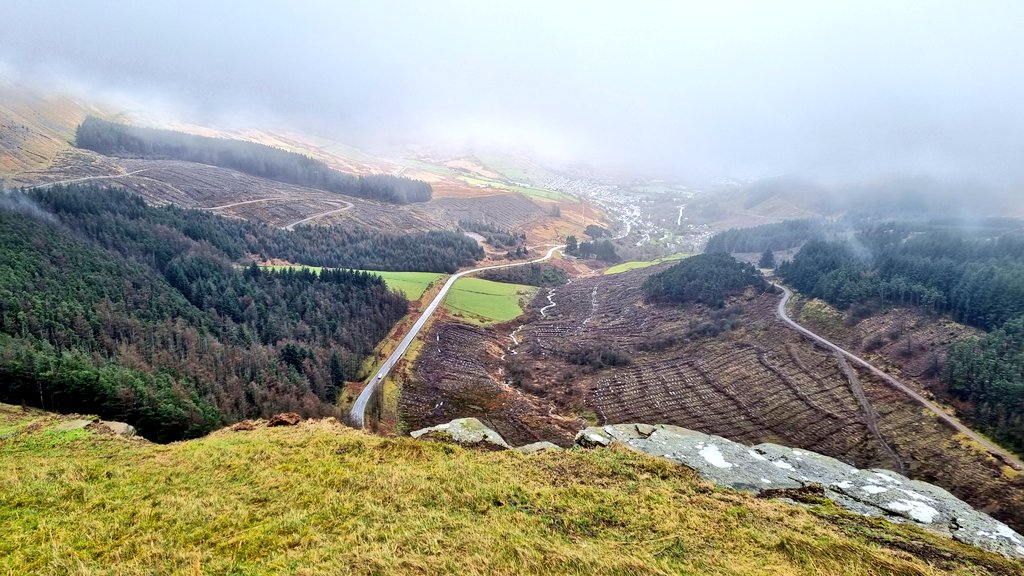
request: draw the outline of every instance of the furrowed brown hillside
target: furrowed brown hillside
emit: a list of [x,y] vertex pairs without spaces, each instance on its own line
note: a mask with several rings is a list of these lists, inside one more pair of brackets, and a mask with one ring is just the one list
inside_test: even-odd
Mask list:
[[[778,296],[750,291],[727,302],[723,308],[656,306],[644,303],[640,286],[659,266],[615,275],[580,279],[554,290],[548,309],[547,291],[540,293],[516,334],[517,346],[509,337],[516,323],[458,339],[464,328],[440,322],[426,338],[439,343],[417,360],[415,381],[402,393],[402,416],[412,427],[433,424],[458,416],[477,416],[516,440],[545,439],[564,445],[571,440],[573,422],[581,418],[598,423],[644,422],[674,424],[752,444],[769,441],[824,453],[860,467],[878,466],[941,485],[963,499],[1020,529],[1024,524],[1024,477],[947,427],[932,414],[866,371],[853,367],[789,329],[774,316]],[[449,370],[449,363],[471,363],[472,370]],[[537,420],[553,423],[538,428]],[[598,360],[580,364],[581,357]]]

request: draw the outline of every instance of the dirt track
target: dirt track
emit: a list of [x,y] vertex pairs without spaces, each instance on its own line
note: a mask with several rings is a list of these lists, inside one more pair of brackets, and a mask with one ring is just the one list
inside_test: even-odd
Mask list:
[[851,361],[861,366],[880,378],[889,385],[903,393],[922,406],[931,411],[946,425],[965,435],[982,446],[992,455],[1017,470],[1024,470],[1024,464],[1017,457],[976,432],[955,418],[944,411],[938,406],[880,369],[863,359],[800,325],[787,315],[786,306],[793,293],[787,288],[779,284],[774,284],[785,292],[779,302],[776,311],[778,317],[790,327],[822,346],[841,354]]

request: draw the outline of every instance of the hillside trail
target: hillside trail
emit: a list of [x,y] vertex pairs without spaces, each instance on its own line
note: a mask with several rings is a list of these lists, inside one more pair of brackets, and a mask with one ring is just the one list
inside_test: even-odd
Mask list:
[[773,282],[772,284],[784,292],[776,308],[776,316],[790,327],[818,344],[843,356],[848,360],[866,369],[890,386],[904,394],[921,406],[934,413],[941,422],[958,432],[963,434],[984,448],[990,455],[1018,471],[1024,470],[1024,465],[1018,457],[984,437],[938,406],[869,362],[805,328],[788,316],[786,306],[792,296],[792,291],[783,285]]
[[45,188],[53,186],[62,185],[94,180],[115,179],[129,177],[152,169],[150,167],[115,175],[95,176],[83,177],[63,180],[27,187],[28,190]]
[[900,473],[906,475],[906,467],[904,461],[892,447],[886,441],[879,430],[877,414],[865,393],[862,385],[856,373],[847,361],[844,355],[836,351],[832,351],[848,383],[852,392],[861,407],[865,422],[868,429],[896,464]]
[[284,197],[269,197],[271,198],[266,198],[243,201],[211,207],[205,207],[200,209],[202,210],[211,211],[220,210],[243,205],[258,203],[280,201],[294,201],[296,198]]
[[340,200],[346,204],[344,207],[330,210],[307,217],[287,225],[281,227],[282,230],[293,231],[296,226],[324,217],[348,210],[355,206],[351,202]]

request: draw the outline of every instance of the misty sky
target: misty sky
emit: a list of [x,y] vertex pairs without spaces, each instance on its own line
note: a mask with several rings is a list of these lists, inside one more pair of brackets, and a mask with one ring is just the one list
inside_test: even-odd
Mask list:
[[60,80],[86,91],[128,96],[197,121],[286,124],[355,143],[494,146],[524,149],[551,159],[644,173],[690,177],[802,174],[821,177],[858,178],[897,173],[979,177],[1000,183],[1024,181],[1024,2],[945,1],[743,2],[370,1],[352,2],[138,2],[3,0],[0,69],[21,81]]

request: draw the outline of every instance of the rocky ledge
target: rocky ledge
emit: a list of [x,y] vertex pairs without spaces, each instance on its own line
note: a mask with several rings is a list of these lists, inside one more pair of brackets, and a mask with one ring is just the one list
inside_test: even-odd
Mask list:
[[670,425],[622,424],[587,428],[577,434],[576,445],[589,448],[619,443],[637,451],[667,459],[694,469],[704,478],[718,485],[768,496],[785,496],[789,491],[819,486],[821,494],[847,510],[864,515],[882,517],[897,522],[907,522],[948,535],[957,540],[1015,558],[1024,558],[1024,538],[1006,525],[975,509],[938,486],[912,479],[885,469],[858,469],[833,458],[816,453],[768,443],[749,447],[724,438]]
[[[750,447],[719,437],[671,425],[621,424],[586,428],[577,434],[575,442],[579,448],[596,448],[617,443],[646,454],[667,459],[695,470],[704,478],[718,485],[767,497],[796,499],[805,502],[826,497],[850,512],[916,525],[951,537],[962,542],[1018,559],[1024,558],[1024,538],[1008,526],[975,509],[940,487],[884,469],[858,469],[833,458],[813,452],[768,443]],[[474,418],[463,418],[410,433],[413,437],[458,444],[488,450],[513,449],[498,433]],[[526,454],[560,449],[552,443],[539,442],[514,449]]]

